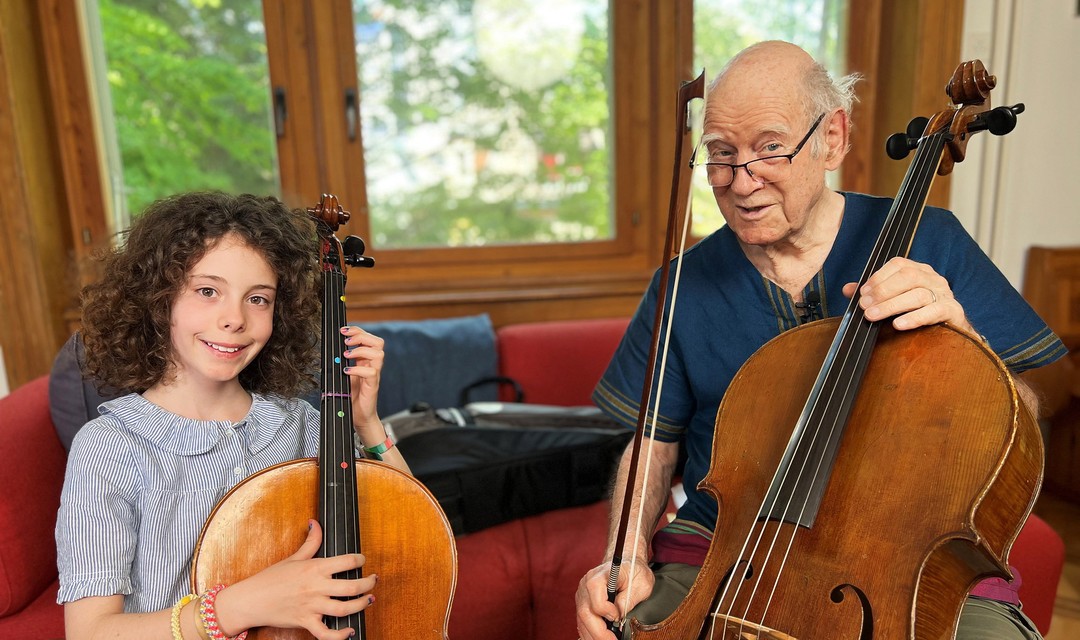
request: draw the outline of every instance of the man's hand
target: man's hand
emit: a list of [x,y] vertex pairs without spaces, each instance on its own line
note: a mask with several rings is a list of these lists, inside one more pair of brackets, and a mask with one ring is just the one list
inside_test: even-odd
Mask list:
[[619,640],[607,628],[607,623],[625,619],[628,612],[651,594],[656,579],[645,560],[639,559],[633,569],[633,588],[628,591],[627,586],[630,579],[631,567],[630,562],[625,562],[621,565],[618,581],[618,591],[615,604],[608,600],[607,586],[611,567],[610,561],[594,568],[581,579],[576,595],[577,615],[577,628],[580,640]]
[[[944,322],[955,328],[975,334],[975,330],[967,319],[963,308],[955,298],[947,280],[928,265],[897,256],[890,260],[869,278],[860,291],[860,305],[868,321],[878,321],[893,317],[892,326],[898,330],[908,330]],[[842,289],[846,296],[853,297],[858,283],[849,283]]]

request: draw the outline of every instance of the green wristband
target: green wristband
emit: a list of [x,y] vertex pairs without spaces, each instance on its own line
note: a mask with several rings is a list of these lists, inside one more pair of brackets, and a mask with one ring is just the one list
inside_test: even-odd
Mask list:
[[385,441],[377,445],[370,447],[364,447],[363,450],[366,454],[370,454],[374,460],[383,460],[382,455],[391,449],[395,445],[390,437],[387,437]]

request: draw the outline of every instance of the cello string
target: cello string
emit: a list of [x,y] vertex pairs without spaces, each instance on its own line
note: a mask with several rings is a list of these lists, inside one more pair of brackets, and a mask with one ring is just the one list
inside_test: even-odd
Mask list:
[[[811,425],[818,425],[810,431],[813,433],[813,439],[810,444],[811,452],[814,445],[820,432],[823,418],[819,419],[813,419],[814,414],[820,415],[822,411],[826,412],[826,418],[832,404],[832,400],[835,395],[836,389],[835,382],[829,383],[833,388],[831,393],[827,396],[829,401],[822,405],[821,402],[821,396],[819,394],[812,402],[813,406],[811,410]],[[777,585],[785,567],[793,545],[794,537],[798,530],[797,525],[791,528],[791,536],[788,542],[786,551],[781,561],[781,565],[775,579],[762,615],[761,622],[763,627],[764,618],[771,604]],[[896,224],[901,227],[899,230],[887,231],[883,231],[883,236],[890,235],[893,237],[892,244],[894,245],[898,242],[903,242],[906,234],[909,239],[913,233],[913,229],[912,216],[907,215],[902,217],[902,222]],[[765,557],[765,563],[769,562],[773,554],[776,541],[781,531],[781,523],[786,520],[791,509],[792,501],[790,498],[785,506],[783,516],[777,526],[776,531],[773,537],[773,541],[770,545]],[[762,579],[764,576],[764,571],[758,571],[758,577],[755,583],[754,588],[747,600],[747,605],[746,609],[747,613],[752,603]],[[757,553],[761,539],[765,532],[766,524],[761,524],[761,530],[755,543],[753,553],[748,557],[752,560]],[[854,332],[855,338],[855,342],[860,342],[859,333],[865,333],[861,341],[865,342],[865,340],[872,332],[861,331],[861,327],[857,325]],[[718,613],[723,606],[723,602],[726,598],[726,593],[731,583],[729,582],[717,604],[717,607],[714,613]],[[844,370],[852,352],[849,348],[841,360],[839,370]],[[803,459],[803,464],[795,481],[796,487],[806,468],[807,460]],[[834,423],[830,430],[830,439],[834,434],[837,427],[836,421],[840,418],[834,411],[833,416]],[[824,462],[824,458],[818,460],[818,464],[813,477],[820,478],[821,467]],[[796,449],[805,442],[806,432],[798,434],[798,442]],[[753,530],[758,526],[756,522],[744,544],[743,551],[740,552],[740,559],[745,550],[746,544],[753,535]],[[734,607],[735,602],[738,597],[738,593],[741,588],[741,583],[733,595],[731,607]],[[804,500],[799,516],[800,521],[804,514],[807,505]],[[918,165],[924,165],[927,163],[916,163],[915,173],[925,170]],[[787,482],[787,471],[781,479],[781,485]],[[877,265],[873,268],[868,266],[867,272],[876,271],[876,267],[881,265]],[[762,509],[764,509],[765,504],[768,500],[768,495],[762,503]],[[879,242],[878,246],[884,245],[887,246],[888,242],[883,243]],[[934,166],[930,166],[930,171],[934,171]],[[871,260],[871,265],[875,264],[875,260]],[[729,607],[728,615],[730,615],[731,608]],[[835,369],[835,367],[830,367],[830,371]],[[715,629],[715,615],[713,621]],[[880,262],[880,256],[876,259]],[[759,513],[765,513],[765,511],[759,511]],[[744,614],[741,618],[746,618]],[[852,304],[856,301],[853,299]],[[775,482],[776,476],[773,477]],[[771,506],[775,507],[775,503]]]
[[[859,381],[852,367],[859,368],[870,355],[871,342],[876,334],[875,323],[867,323],[861,318],[862,314],[857,308],[859,319],[850,332],[852,338],[840,361],[830,367],[829,374],[831,390],[828,396],[828,402],[821,406],[822,415],[815,428],[815,432],[820,431],[830,417],[832,421],[828,428],[828,442],[833,442],[838,429],[842,430],[846,422],[841,420],[841,414],[831,409],[833,399],[843,383],[847,383],[840,396],[841,402],[852,397],[852,388]],[[901,199],[895,207],[896,215],[890,215],[882,232],[882,239],[877,243],[867,271],[876,271],[888,260],[902,253],[901,248],[910,242],[917,225],[924,198],[918,190],[902,189]],[[924,144],[916,156],[908,181],[929,186],[926,173],[931,179],[937,166],[944,139],[939,135],[930,139],[929,152]],[[793,526],[785,554],[759,623],[764,624],[764,618],[770,606],[784,568],[790,556],[798,526]],[[819,456],[813,476],[817,484],[823,481],[822,468],[826,459]],[[801,519],[806,507],[805,501],[798,518]],[[804,469],[807,461],[803,460]]]
[[[336,409],[338,391],[336,387],[332,343],[328,338],[331,319],[325,301],[329,299],[333,292],[333,283],[326,263],[322,276],[324,285],[323,330],[324,376],[325,376],[323,389],[328,395],[327,401],[323,403],[327,415],[321,416],[322,430],[320,441],[320,457],[323,480],[321,504],[320,523],[323,527],[323,552],[327,552],[330,538],[327,528],[331,521],[329,516],[330,502],[327,484],[330,480],[327,476],[332,463],[332,453],[329,449],[328,443],[330,430],[328,423]],[[330,244],[327,240],[326,251],[329,260]]]

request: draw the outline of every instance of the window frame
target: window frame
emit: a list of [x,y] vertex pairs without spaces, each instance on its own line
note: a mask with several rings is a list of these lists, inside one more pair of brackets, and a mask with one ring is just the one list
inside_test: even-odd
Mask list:
[[[372,250],[378,266],[349,280],[347,304],[351,319],[421,318],[488,312],[496,325],[525,320],[629,315],[661,257],[673,150],[674,97],[679,83],[692,75],[692,0],[612,2],[614,150],[613,205],[617,239],[608,242],[448,249]],[[289,100],[285,135],[278,143],[284,200],[294,207],[312,206],[323,192],[334,192],[354,216],[343,232],[366,236],[368,227],[360,143],[347,141],[339,89],[356,85],[355,57],[339,55],[342,46],[351,48],[351,7],[348,0],[264,0],[268,44],[273,37],[297,47],[292,57],[273,56],[270,63],[272,83],[306,100]],[[855,114],[852,149],[843,171],[842,188],[877,193],[895,192],[903,167],[884,158],[878,141],[905,126],[907,117],[940,109],[940,80],[949,76],[959,55],[963,0],[914,0],[899,7],[877,0],[850,3],[848,45],[848,67],[868,75]],[[105,182],[95,135],[96,127],[84,56],[80,17],[80,0],[44,0],[37,4],[42,45],[52,91],[58,153],[71,225],[65,239],[79,263],[109,238]],[[948,181],[937,181],[931,203],[947,202]],[[77,323],[74,298],[67,317]],[[81,284],[93,275],[80,273]]]

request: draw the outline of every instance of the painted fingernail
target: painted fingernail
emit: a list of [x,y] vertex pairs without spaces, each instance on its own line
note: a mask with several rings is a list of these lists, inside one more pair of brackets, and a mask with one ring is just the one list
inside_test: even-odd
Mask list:
[[343,334],[347,334],[348,332],[349,327],[348,326],[344,326],[339,329],[339,331]]
[[350,373],[352,368],[347,366],[343,368],[343,372],[347,374]]
[[369,605],[373,604],[375,600],[375,596],[372,594],[373,595],[369,595],[368,600]]

